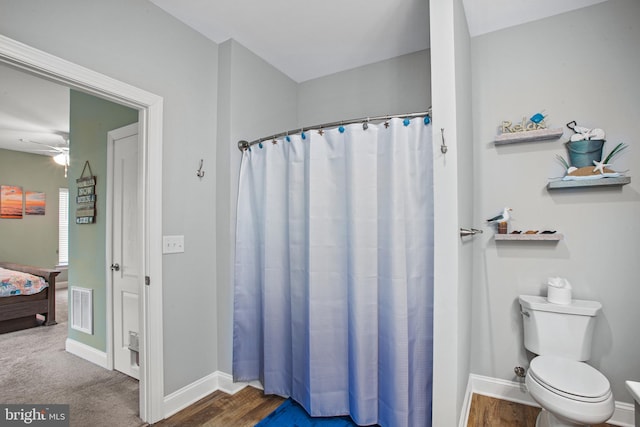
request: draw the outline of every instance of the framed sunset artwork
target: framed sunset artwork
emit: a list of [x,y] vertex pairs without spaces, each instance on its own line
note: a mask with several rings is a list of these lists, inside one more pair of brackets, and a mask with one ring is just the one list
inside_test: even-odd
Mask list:
[[23,215],[23,194],[22,187],[6,185],[0,185],[0,218],[17,219],[21,219]]
[[26,191],[25,196],[25,215],[45,215],[46,195],[44,192]]

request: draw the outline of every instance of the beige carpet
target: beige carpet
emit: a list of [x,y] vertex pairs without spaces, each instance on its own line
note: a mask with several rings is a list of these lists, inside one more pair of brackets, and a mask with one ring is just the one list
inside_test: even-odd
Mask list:
[[65,342],[67,335],[67,289],[61,289],[56,292],[57,303],[56,318],[59,324],[48,327],[44,326],[0,335],[0,403],[59,404],[70,404],[70,425],[79,427],[96,426],[122,427],[147,425],[138,418],[138,381],[119,372],[106,370],[65,351]]

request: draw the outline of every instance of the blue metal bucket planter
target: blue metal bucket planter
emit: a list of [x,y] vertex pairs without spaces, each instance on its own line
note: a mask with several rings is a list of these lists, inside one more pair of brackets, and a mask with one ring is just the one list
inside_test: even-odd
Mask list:
[[581,141],[570,141],[566,143],[569,154],[569,159],[571,166],[578,167],[593,166],[593,161],[601,161],[602,157],[603,147],[606,140],[583,140]]

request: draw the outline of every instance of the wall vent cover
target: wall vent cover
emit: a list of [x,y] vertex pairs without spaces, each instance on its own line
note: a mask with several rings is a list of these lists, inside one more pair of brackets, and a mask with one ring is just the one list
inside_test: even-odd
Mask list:
[[90,289],[72,286],[71,289],[71,328],[88,334],[93,334],[93,320],[92,309],[93,305],[92,296],[93,290]]

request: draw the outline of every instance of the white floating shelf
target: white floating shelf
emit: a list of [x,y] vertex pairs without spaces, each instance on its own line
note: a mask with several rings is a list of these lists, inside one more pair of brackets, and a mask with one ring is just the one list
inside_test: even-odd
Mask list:
[[562,180],[552,181],[548,183],[547,188],[550,189],[575,188],[580,188],[604,186],[620,186],[628,184],[631,182],[631,178],[626,176],[621,177],[612,177],[589,180]]
[[558,241],[563,240],[564,237],[563,234],[558,233],[550,234],[523,234],[495,234],[494,238],[497,241]]
[[535,141],[556,139],[562,136],[563,132],[563,128],[556,128],[552,129],[544,129],[529,131],[525,131],[509,133],[503,133],[497,136],[494,141],[494,145],[501,145],[514,143]]

